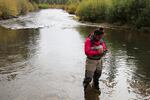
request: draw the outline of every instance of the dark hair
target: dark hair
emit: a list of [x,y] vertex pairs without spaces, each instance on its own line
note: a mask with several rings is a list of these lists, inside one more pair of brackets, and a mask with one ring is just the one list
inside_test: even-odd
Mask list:
[[99,35],[103,34],[103,31],[97,30],[95,30],[94,33],[94,35]]
[[103,27],[99,27],[99,31],[103,31],[105,29]]

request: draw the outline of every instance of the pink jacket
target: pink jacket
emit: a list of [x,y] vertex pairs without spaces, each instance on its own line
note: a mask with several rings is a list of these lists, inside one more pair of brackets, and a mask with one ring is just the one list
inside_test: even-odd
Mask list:
[[100,41],[96,42],[95,41],[92,45],[91,39],[92,38],[88,37],[85,42],[85,46],[84,50],[86,55],[89,57],[96,56],[98,56],[104,53],[100,53],[95,49],[93,49],[94,47],[102,45],[104,51],[107,51],[106,45],[102,39]]

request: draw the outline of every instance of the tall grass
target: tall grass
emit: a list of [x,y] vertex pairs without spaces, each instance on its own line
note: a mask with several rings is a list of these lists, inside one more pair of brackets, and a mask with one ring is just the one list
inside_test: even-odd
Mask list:
[[18,4],[17,0],[12,0],[14,1],[10,0],[0,0],[0,16],[4,18],[12,16],[17,16],[18,15],[18,11],[17,7],[18,5],[16,4]]
[[133,18],[133,19],[132,23],[136,25],[138,28],[143,27],[148,27],[146,26],[150,27],[150,0],[133,0],[132,5],[134,6],[131,6],[131,10],[132,8],[131,12],[132,10],[131,14]]
[[83,0],[79,5],[76,12],[77,15],[81,17],[80,18],[81,20],[94,21],[103,21],[101,20],[105,19],[106,4],[106,1],[104,0]]
[[68,0],[67,4],[65,5],[68,5],[64,8],[71,14],[75,14],[75,13],[80,2],[80,0]]
[[69,4],[66,9],[70,14],[75,14],[78,4],[79,3],[74,3],[76,4],[73,3],[71,4]]
[[82,1],[79,5],[76,11],[76,13],[80,18],[82,20],[90,21],[94,22],[98,22],[98,21],[102,22],[102,21],[114,23],[126,24],[130,24],[136,26],[137,28],[144,27],[150,27],[150,0],[82,0]]
[[49,4],[47,3],[41,3],[43,4],[39,4],[39,8],[41,9],[45,9],[49,8]]
[[32,11],[38,9],[38,7],[36,3],[32,2],[32,3],[27,0],[0,0],[0,18],[5,19],[18,16],[19,15],[29,13],[27,12]]
[[138,28],[143,27],[150,27],[150,1],[148,0],[112,0],[113,2],[114,3],[110,6],[109,7],[107,11],[106,18],[107,18],[106,20],[110,22],[120,22],[122,24],[126,23],[134,25]]
[[60,9],[66,9],[67,6],[64,4],[49,4],[49,8],[52,8],[50,9],[54,8],[57,9],[55,8]]
[[20,14],[25,14],[29,12],[29,6],[31,5],[27,5],[30,3],[26,0],[18,0],[19,4],[18,7],[19,5],[19,9],[18,9]]

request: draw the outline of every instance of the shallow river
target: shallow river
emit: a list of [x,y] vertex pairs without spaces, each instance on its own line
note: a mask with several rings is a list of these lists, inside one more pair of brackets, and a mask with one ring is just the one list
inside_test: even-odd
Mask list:
[[[56,9],[49,9],[47,10],[43,10],[36,12],[30,13],[25,16],[20,16],[19,18],[2,21],[0,23],[2,27],[0,27],[0,100],[85,100],[84,96],[84,90],[82,85],[83,77],[84,79],[85,61],[86,57],[84,53],[84,41],[88,34],[99,26],[95,24],[85,23],[80,23],[73,19],[74,16],[69,14],[62,10]],[[150,100],[150,33],[140,33],[132,32],[125,30],[112,29],[106,27],[105,30],[106,35],[105,40],[109,49],[108,53],[106,55],[103,59],[103,70],[102,75],[100,79],[100,85],[101,95],[97,94],[92,88],[88,91],[89,93],[86,100]]]

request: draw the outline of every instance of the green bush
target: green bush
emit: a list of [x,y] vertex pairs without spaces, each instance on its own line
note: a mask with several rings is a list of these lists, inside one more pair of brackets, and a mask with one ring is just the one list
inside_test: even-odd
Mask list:
[[150,1],[148,0],[132,0],[132,6],[130,6],[130,19],[127,21],[130,22],[134,25],[139,28],[142,27],[150,27],[150,18],[149,20],[150,16]]
[[82,20],[95,22],[102,21],[114,23],[118,23],[123,25],[124,24],[128,24],[136,26],[137,28],[144,27],[150,27],[150,0],[82,0],[82,1],[79,5],[76,11],[76,13],[79,17]]
[[29,2],[26,0],[18,0],[19,2],[19,6],[18,4],[19,8],[18,6],[19,9],[18,9],[21,15],[27,14],[29,11],[29,4],[28,6]]
[[115,22],[121,22],[122,24],[127,23],[134,25],[139,28],[141,27],[145,27],[148,26],[149,28],[150,22],[150,1],[148,0],[121,0],[117,1],[119,0],[113,0],[115,1],[113,5],[109,8],[107,15],[108,21]]
[[33,7],[32,3],[29,2],[28,5],[29,12],[34,11],[34,5]]
[[80,2],[80,0],[68,0],[66,10],[71,14],[75,14],[76,12],[76,10]]
[[45,4],[39,4],[39,8],[41,9],[45,9],[49,8],[49,4],[43,3]]
[[71,14],[75,14],[76,10],[78,4],[70,4],[68,5],[66,10]]
[[105,0],[83,0],[79,5],[76,12],[78,16],[79,16],[81,20],[92,21],[99,21],[104,20],[105,16],[106,5]]
[[39,9],[37,4],[34,2],[32,2],[32,4],[34,8],[34,10],[38,10]]
[[139,9],[137,8],[139,7],[133,8],[134,1],[133,3],[134,0],[112,0],[112,4],[108,7],[106,14],[106,21],[114,23],[112,22],[118,22],[123,24],[128,23],[133,23],[131,22],[135,19],[134,17],[138,14],[136,13],[137,14],[134,13],[135,9]]

